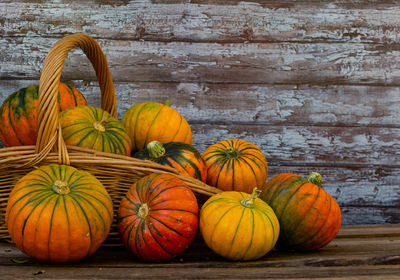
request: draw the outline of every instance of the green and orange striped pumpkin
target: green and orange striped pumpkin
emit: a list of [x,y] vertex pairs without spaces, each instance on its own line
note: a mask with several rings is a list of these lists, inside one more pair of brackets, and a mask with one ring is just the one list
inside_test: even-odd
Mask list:
[[254,187],[261,188],[267,178],[268,168],[266,158],[258,147],[252,143],[243,140],[239,140],[225,140],[213,145],[209,146],[203,154],[203,158],[205,161],[208,169],[207,172],[207,182],[208,184],[225,191],[232,190],[251,193]]
[[308,251],[312,250],[316,250],[325,246],[336,236],[341,226],[341,210],[334,198],[321,188],[322,178],[320,174],[312,172],[306,180],[296,174],[286,173],[279,174],[271,179],[263,186],[260,198],[269,204],[274,210],[280,222],[281,228],[281,233],[277,244],[279,248],[290,250]]
[[217,194],[208,199],[202,207],[200,214],[200,230],[204,240],[208,247],[218,254],[230,260],[254,260],[263,256],[273,248],[278,239],[280,228],[278,220],[273,210],[263,201],[257,197],[258,193],[256,187],[251,195],[247,193],[234,191],[226,191]]
[[206,183],[207,175],[207,168],[203,159],[200,153],[191,145],[185,143],[177,142],[170,142],[163,144],[157,141],[153,141],[148,144],[146,149],[142,149],[134,155],[137,158],[142,159],[146,159],[151,160],[160,164],[173,167],[185,174],[202,181]]
[[122,119],[122,122],[131,140],[132,146],[132,151],[135,152],[145,148],[149,142],[156,140],[162,143],[173,142],[182,142],[192,145],[192,134],[191,129],[186,119],[170,106],[154,102],[145,102],[143,103],[135,104],[126,111]]
[[107,112],[99,108],[95,108],[91,106],[75,106],[77,107],[70,108],[60,113],[60,122],[62,130],[62,135],[64,140],[67,145],[77,146],[91,149],[99,151],[125,155],[130,155],[130,140],[124,128],[121,123]]
[[[32,85],[21,89],[8,96],[0,108],[0,140],[6,147],[26,145],[33,145],[36,143],[37,133],[37,117],[38,95],[38,85]],[[87,105],[86,100],[80,92],[74,88],[63,83],[60,83],[58,97],[60,112],[68,108],[79,105]]]
[[175,176],[168,174],[159,174],[153,173],[138,180],[130,189],[121,201],[118,214],[118,231],[126,247],[139,258],[150,261],[161,261],[168,260],[182,253],[192,242],[196,234],[198,225],[198,204],[195,196],[188,186],[181,180]]
[[113,217],[112,201],[103,185],[92,175],[87,172],[69,166],[52,164],[52,165],[43,166],[27,174],[18,181],[10,194],[6,210],[6,222],[10,236],[20,250],[30,256],[43,261],[58,262],[66,262],[79,260],[94,253],[106,238],[109,232]]

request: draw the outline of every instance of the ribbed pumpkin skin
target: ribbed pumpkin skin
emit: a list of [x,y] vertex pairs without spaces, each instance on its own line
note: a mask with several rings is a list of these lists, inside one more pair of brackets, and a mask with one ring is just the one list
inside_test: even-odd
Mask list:
[[[153,173],[138,180],[131,188],[126,195],[121,201],[118,216],[119,219],[118,228],[119,233],[126,247],[139,258],[149,261],[161,261],[168,260],[183,252],[191,243],[196,235],[198,224],[198,204],[195,196],[185,183],[175,176],[167,174],[157,174]],[[145,207],[144,204],[148,206],[148,215],[143,215]]]
[[249,207],[244,206],[241,202],[245,197],[250,197],[250,194],[234,191],[226,191],[215,195],[208,199],[201,209],[200,216],[200,230],[204,240],[208,247],[218,254],[230,260],[254,260],[263,256],[273,248],[278,239],[280,229],[278,220],[272,209],[265,202],[258,198],[255,198],[253,206]]
[[[38,85],[32,85],[21,89],[8,96],[0,108],[0,140],[6,147],[26,145],[33,145],[36,143],[37,133],[37,117],[38,95]],[[74,106],[87,104],[85,99],[81,93],[74,88],[60,82],[58,97],[61,111]]]
[[146,147],[146,145],[152,141],[156,140],[162,143],[173,142],[182,142],[192,145],[192,134],[191,129],[186,119],[175,110],[169,106],[154,102],[145,102],[143,103],[135,104],[126,111],[122,119],[122,123],[126,129],[132,143],[131,147],[133,152],[136,152]]
[[[130,155],[130,140],[124,128],[120,122],[114,118],[107,112],[99,108],[95,108],[91,106],[77,106],[64,111],[60,113],[60,123],[61,125],[63,138],[66,144],[76,146],[87,148],[99,151],[125,155]],[[101,125],[104,129],[104,131],[100,131],[95,128],[95,123],[102,122],[100,121],[105,120]]]
[[[108,235],[113,217],[112,201],[102,184],[93,176],[85,171],[79,170],[69,166],[55,164],[40,167],[21,178],[10,193],[6,211],[6,221],[10,236],[20,250],[30,256],[40,260],[54,262],[65,262],[79,260],[94,253]],[[70,192],[63,194],[58,193],[53,189],[54,183],[60,180],[68,183]]]
[[151,160],[160,164],[173,167],[181,172],[199,180],[206,182],[207,176],[207,168],[203,159],[200,153],[192,146],[188,144],[177,142],[171,142],[162,144],[165,150],[165,154],[159,157],[155,158],[151,157],[147,148],[141,150],[134,155],[135,158]]
[[280,222],[281,228],[281,232],[277,246],[283,249],[305,251],[316,250],[325,246],[335,237],[339,230],[341,225],[341,211],[339,206],[335,200],[325,191],[321,187],[309,182],[298,175],[287,173],[283,173],[271,178],[264,186],[260,198],[269,204],[274,210]]
[[[207,173],[207,183],[210,185],[225,191],[235,190],[251,193],[254,187],[261,188],[267,178],[268,170],[267,160],[259,148],[255,145],[249,142],[242,140],[225,140],[216,144],[209,146],[203,154],[203,158],[205,161],[208,168]],[[237,152],[237,155],[230,155],[230,149],[234,148]]]

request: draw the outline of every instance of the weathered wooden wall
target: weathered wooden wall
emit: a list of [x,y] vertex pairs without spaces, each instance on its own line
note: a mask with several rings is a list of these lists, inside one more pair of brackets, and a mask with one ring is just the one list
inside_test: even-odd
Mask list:
[[[324,188],[337,199],[343,208],[343,224],[382,223],[400,223],[400,5],[395,1],[255,1],[122,1],[79,1],[1,0],[0,8],[0,103],[9,94],[21,87],[38,82],[43,61],[47,53],[57,40],[70,33],[83,32],[96,38],[107,57],[118,95],[119,117],[133,104],[150,100],[162,102],[169,99],[174,107],[187,118],[194,132],[194,144],[202,153],[208,145],[224,139],[241,138],[255,143],[261,148],[269,161],[270,171],[269,177],[281,172],[292,172],[304,175],[315,169],[324,175]],[[63,79],[79,88],[93,105],[99,105],[99,93],[94,73],[80,50],[71,53],[64,69]]]

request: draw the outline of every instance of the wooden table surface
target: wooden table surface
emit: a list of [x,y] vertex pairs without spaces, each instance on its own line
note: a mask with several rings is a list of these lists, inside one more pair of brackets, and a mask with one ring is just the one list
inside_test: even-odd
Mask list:
[[244,279],[388,279],[400,279],[400,224],[389,225],[343,226],[337,237],[326,247],[316,252],[302,253],[272,251],[260,260],[247,262],[234,262],[225,260],[214,253],[206,247],[199,236],[186,252],[171,261],[162,263],[150,263],[139,261],[123,248],[117,248],[103,247],[92,256],[80,262],[68,264],[52,264],[42,263],[28,257],[19,251],[14,245],[6,243],[0,243],[0,279]]

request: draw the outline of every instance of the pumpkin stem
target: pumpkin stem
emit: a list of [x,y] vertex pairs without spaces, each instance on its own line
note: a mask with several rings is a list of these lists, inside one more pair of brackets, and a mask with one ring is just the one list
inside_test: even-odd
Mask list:
[[252,208],[254,204],[254,200],[258,197],[261,192],[262,191],[256,188],[258,187],[255,187],[250,197],[248,197],[244,198],[241,202],[242,205],[248,208]]
[[138,216],[143,219],[144,219],[148,216],[149,212],[149,208],[147,204],[148,203],[143,203],[140,207],[138,211]]
[[231,146],[230,146],[226,148],[226,154],[228,158],[238,158],[239,154],[238,150],[235,148]]
[[163,144],[158,141],[154,140],[156,141],[151,141],[147,146],[147,148],[150,158],[156,159],[162,157],[165,153],[165,149],[163,145]]
[[171,103],[170,100],[166,100],[164,104],[165,105],[169,107],[171,107]]
[[311,172],[307,178],[307,181],[320,187],[321,187],[322,183],[322,177],[319,173],[315,172]]
[[70,193],[70,189],[67,182],[59,180],[58,180],[56,181],[55,181],[52,187],[53,191],[54,191],[59,194],[64,195]]
[[104,116],[106,117],[103,117],[101,121],[97,121],[93,123],[94,128],[98,131],[101,132],[105,132],[106,130],[103,124],[107,122],[108,120],[108,116]]

